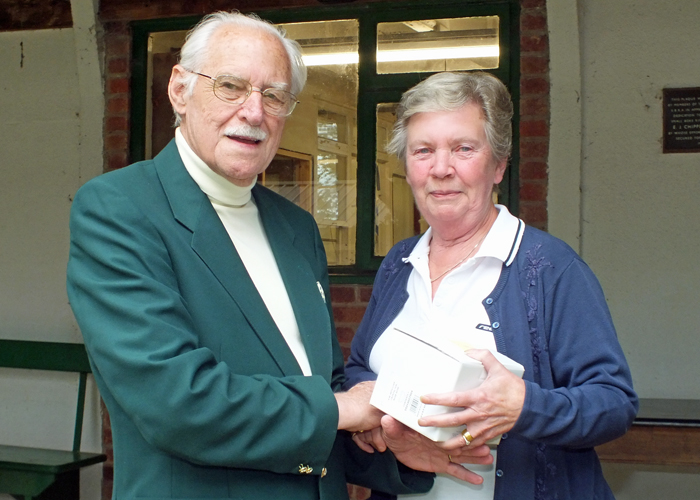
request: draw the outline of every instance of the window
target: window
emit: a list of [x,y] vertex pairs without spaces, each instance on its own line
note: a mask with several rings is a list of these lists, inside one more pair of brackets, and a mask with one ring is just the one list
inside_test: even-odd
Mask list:
[[[309,74],[307,85],[299,97],[300,103],[288,119],[278,155],[259,181],[311,212],[318,223],[328,257],[332,280],[339,282],[368,282],[392,244],[427,229],[417,210],[401,164],[384,150],[395,119],[395,109],[402,92],[436,71],[488,70],[502,79],[511,90],[517,109],[518,89],[518,0],[486,2],[434,1],[427,7],[414,2],[377,3],[258,12],[262,17],[282,25],[290,37],[300,42]],[[172,113],[166,91],[168,79],[187,31],[198,19],[134,22],[134,54],[131,157],[135,160],[154,156],[172,137]],[[517,110],[514,129],[514,154],[498,199],[517,214]]]

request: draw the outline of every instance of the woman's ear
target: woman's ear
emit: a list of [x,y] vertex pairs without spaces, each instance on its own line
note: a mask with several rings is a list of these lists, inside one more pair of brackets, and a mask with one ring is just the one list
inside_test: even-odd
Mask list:
[[186,86],[182,83],[186,72],[183,67],[178,64],[173,67],[168,86],[168,95],[174,110],[182,116],[184,116],[188,99],[188,92]]
[[508,160],[504,159],[496,164],[496,167],[494,179],[494,184],[499,184],[503,179],[504,174],[506,169]]

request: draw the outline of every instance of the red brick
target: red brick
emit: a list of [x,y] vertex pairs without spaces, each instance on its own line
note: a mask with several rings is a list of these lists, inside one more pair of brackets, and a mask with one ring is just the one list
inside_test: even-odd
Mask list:
[[520,147],[520,158],[523,160],[532,160],[537,159],[546,161],[548,154],[548,141],[534,140],[521,140]]
[[104,148],[109,151],[115,150],[119,150],[126,151],[128,148],[128,135],[125,133],[115,133],[108,135],[105,139],[104,144]]
[[521,31],[529,31],[538,30],[543,31],[547,29],[547,19],[544,11],[534,10],[533,11],[523,12],[520,21]]
[[113,75],[123,73],[127,73],[129,68],[128,62],[127,58],[123,57],[115,58],[109,60],[108,65],[108,72]]
[[109,135],[114,132],[128,131],[128,121],[126,117],[120,116],[113,116],[107,118],[105,124],[105,134]]
[[548,58],[538,55],[527,55],[521,57],[521,73],[524,75],[547,74],[549,68],[548,64],[549,64]]
[[548,94],[549,90],[549,82],[546,78],[538,77],[522,77],[520,86],[521,88],[521,94],[523,97],[531,95]]
[[111,94],[115,94],[128,93],[130,85],[129,84],[129,79],[125,77],[119,77],[117,78],[109,78],[107,81],[107,92]]
[[520,131],[521,137],[549,137],[549,132],[548,123],[544,120],[524,120],[520,122]]
[[129,36],[121,35],[110,35],[105,37],[105,54],[108,59],[124,57],[129,57],[131,45]]
[[531,35],[521,35],[521,52],[546,52],[548,49],[548,39],[547,35],[543,34],[536,35],[535,33]]
[[547,212],[546,203],[536,202],[538,203],[531,203],[521,202],[519,208],[519,217],[524,220],[527,224],[534,225],[539,228],[542,229],[546,228]]
[[348,492],[350,500],[367,500],[371,494],[370,490],[360,486],[348,484]]
[[521,183],[520,190],[520,202],[535,201],[541,201],[546,202],[547,196],[547,184],[535,181],[526,181]]
[[119,169],[124,167],[128,164],[126,152],[116,151],[118,152],[109,152],[107,155],[107,169],[110,171]]
[[331,295],[331,300],[332,304],[345,303],[354,303],[357,301],[356,296],[356,285],[331,285],[330,289]]
[[549,116],[549,98],[548,94],[543,96],[529,97],[522,98],[520,102],[520,109],[521,119],[528,116],[540,116],[544,115]]
[[358,287],[360,298],[360,302],[364,304],[365,304],[369,303],[371,296],[373,288],[373,286],[369,285],[359,285]]
[[525,161],[520,163],[519,172],[520,173],[519,177],[521,181],[528,180],[544,180],[548,179],[548,166],[546,162],[540,161]]
[[336,328],[336,332],[339,343],[349,346],[353,339],[355,334],[355,330],[353,328],[345,326],[339,326]]
[[333,308],[334,318],[337,323],[348,323],[359,324],[364,314],[365,310],[365,306],[336,306]]
[[108,99],[107,102],[106,110],[108,114],[114,114],[129,113],[129,98],[122,96],[119,97],[113,97]]
[[546,0],[521,0],[520,3],[522,9],[539,8],[545,8],[546,6]]

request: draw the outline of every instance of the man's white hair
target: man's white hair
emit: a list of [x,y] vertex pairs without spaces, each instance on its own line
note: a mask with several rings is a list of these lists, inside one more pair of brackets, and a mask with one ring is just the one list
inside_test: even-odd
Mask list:
[[[207,58],[210,39],[217,30],[224,26],[242,27],[257,29],[273,35],[280,41],[289,56],[291,72],[291,83],[289,91],[296,96],[302,91],[307,79],[307,70],[302,59],[301,48],[297,42],[286,37],[286,32],[281,28],[253,14],[243,14],[237,11],[219,11],[206,16],[193,28],[189,32],[181,49],[179,63],[184,68],[191,71],[200,72]],[[180,79],[179,83],[185,86],[187,92],[190,96],[194,89],[198,76],[193,73],[185,73]],[[179,126],[183,117],[175,110],[175,126]]]

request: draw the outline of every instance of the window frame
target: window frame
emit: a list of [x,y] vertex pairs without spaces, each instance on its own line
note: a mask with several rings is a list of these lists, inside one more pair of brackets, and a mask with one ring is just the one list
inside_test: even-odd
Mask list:
[[[436,0],[427,5],[423,2],[403,1],[333,5],[255,11],[263,18],[275,23],[309,22],[344,19],[357,19],[359,26],[359,50],[357,120],[357,207],[371,207],[363,210],[357,210],[355,264],[347,266],[330,266],[329,271],[332,283],[372,283],[383,257],[374,255],[374,229],[376,134],[376,126],[359,127],[361,123],[376,124],[376,108],[379,103],[398,102],[404,91],[433,74],[429,72],[397,74],[376,74],[377,27],[379,23],[441,18],[499,15],[499,41],[500,49],[499,68],[487,71],[500,78],[506,85],[511,93],[514,105],[513,130],[513,152],[500,187],[499,202],[507,206],[516,217],[519,211],[519,129],[520,49],[519,18],[520,6],[518,0]],[[131,121],[129,151],[131,162],[145,159],[146,130],[148,38],[150,33],[190,29],[202,18],[198,16],[132,22]]]

